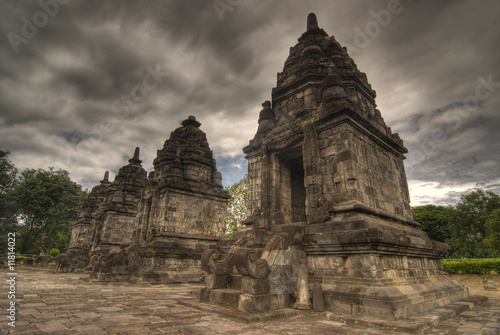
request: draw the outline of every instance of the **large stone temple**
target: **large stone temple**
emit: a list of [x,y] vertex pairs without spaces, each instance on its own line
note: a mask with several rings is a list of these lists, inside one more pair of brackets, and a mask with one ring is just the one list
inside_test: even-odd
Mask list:
[[140,280],[169,283],[178,282],[199,282],[202,273],[200,263],[202,250],[219,247],[219,242],[224,239],[227,203],[229,196],[222,186],[222,178],[216,167],[205,133],[199,129],[201,124],[191,115],[171,135],[157,155],[154,161],[154,171],[148,174],[142,167],[138,147],[127,165],[122,167],[112,183],[108,182],[108,173],[100,184],[92,189],[88,199],[83,205],[80,217],[73,226],[70,247],[58,258],[58,270],[67,272],[91,270],[91,278],[101,280]]
[[389,319],[398,319],[423,312],[468,296],[468,289],[443,276],[441,260],[449,248],[446,244],[430,240],[413,219],[403,161],[407,152],[402,140],[387,127],[375,102],[376,94],[345,48],[318,26],[316,15],[310,14],[307,20],[307,29],[292,48],[282,70],[277,77],[277,85],[272,91],[272,101],[265,101],[259,116],[257,134],[243,150],[248,160],[248,217],[245,229],[237,233],[230,250],[210,249],[202,254],[202,266],[207,273],[206,286],[201,293],[201,301],[235,307],[242,311],[253,312],[290,307],[310,309],[310,290],[313,286],[322,293],[326,309],[334,312],[377,316]]

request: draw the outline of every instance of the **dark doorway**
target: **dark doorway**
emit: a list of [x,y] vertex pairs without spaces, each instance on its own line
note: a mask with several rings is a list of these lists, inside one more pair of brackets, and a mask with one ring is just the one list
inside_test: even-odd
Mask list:
[[301,222],[306,221],[305,208],[306,210],[306,190],[304,184],[304,175],[303,161],[302,157],[298,157],[290,160],[290,177],[291,199],[291,206],[292,222]]

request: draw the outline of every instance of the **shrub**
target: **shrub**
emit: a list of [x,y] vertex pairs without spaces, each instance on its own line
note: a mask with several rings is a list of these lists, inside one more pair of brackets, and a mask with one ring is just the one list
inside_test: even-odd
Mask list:
[[60,254],[60,250],[55,248],[53,250],[52,248],[49,252],[50,256],[52,257],[56,257]]
[[35,248],[31,248],[22,252],[24,253],[22,254],[26,254],[37,255],[39,254],[39,250]]
[[469,274],[492,275],[496,275],[500,274],[500,259],[465,259],[459,260],[443,260],[443,271],[447,274]]

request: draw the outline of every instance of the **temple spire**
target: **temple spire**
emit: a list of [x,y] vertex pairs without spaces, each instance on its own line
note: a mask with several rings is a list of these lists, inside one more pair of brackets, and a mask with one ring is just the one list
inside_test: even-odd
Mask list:
[[109,171],[105,171],[105,173],[103,179],[102,178],[101,183],[108,183],[109,181]]
[[187,119],[182,122],[182,126],[185,126],[192,125],[198,128],[200,127],[201,123],[196,120],[196,117],[192,116],[189,116],[188,119]]
[[134,153],[133,157],[127,161],[131,164],[140,164],[143,162],[139,159],[140,149],[139,147],[136,147]]
[[310,13],[307,18],[307,31],[313,30],[314,28],[318,28],[318,23],[316,15],[314,13]]

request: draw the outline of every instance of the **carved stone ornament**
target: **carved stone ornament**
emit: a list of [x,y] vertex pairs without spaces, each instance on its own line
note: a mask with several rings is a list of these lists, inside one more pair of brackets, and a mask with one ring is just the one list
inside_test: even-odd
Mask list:
[[234,263],[240,274],[260,279],[267,278],[276,264],[276,260],[280,257],[273,251],[281,250],[285,250],[289,248],[292,238],[289,233],[278,233],[268,241],[261,255],[260,256],[258,250],[247,248],[241,248],[237,249],[234,255]]
[[201,262],[202,270],[210,274],[231,274],[233,270],[234,264],[234,254],[235,250],[239,247],[243,247],[253,242],[252,238],[245,237],[237,240],[231,247],[228,253],[224,255],[219,250],[215,249],[211,249],[205,250],[202,254],[201,258]]

